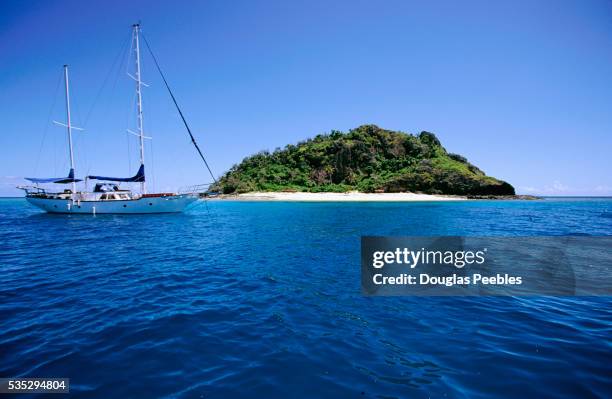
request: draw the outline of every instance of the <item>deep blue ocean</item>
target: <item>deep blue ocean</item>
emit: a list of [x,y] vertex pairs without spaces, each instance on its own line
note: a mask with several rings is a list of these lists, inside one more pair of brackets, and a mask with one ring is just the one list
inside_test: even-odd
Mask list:
[[541,201],[475,201],[440,203],[295,203],[210,201],[184,214],[127,216],[53,215],[41,213],[21,199],[1,199],[0,204],[0,377],[70,377],[71,396],[91,398],[145,398],[162,397],[209,398],[570,398],[610,397],[612,392],[612,297],[577,297],[488,298],[452,297],[362,297],[360,289],[360,236],[365,235],[472,235],[477,236],[612,235],[612,199],[549,199]]

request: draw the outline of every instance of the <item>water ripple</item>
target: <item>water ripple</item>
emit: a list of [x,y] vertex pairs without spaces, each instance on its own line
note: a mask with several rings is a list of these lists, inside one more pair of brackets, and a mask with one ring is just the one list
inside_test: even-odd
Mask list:
[[210,202],[210,215],[202,208],[180,215],[120,216],[64,216],[41,214],[21,200],[0,200],[0,376],[70,376],[73,393],[86,398],[127,397],[216,398],[265,397],[394,398],[417,397],[482,398],[511,397],[606,397],[611,390],[612,306],[609,298],[362,298],[359,287],[359,236],[364,235],[612,235],[611,201],[466,202],[442,204],[311,204]]

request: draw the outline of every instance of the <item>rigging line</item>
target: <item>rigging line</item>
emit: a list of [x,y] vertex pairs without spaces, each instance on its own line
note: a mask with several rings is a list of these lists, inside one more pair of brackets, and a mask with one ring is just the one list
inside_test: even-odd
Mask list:
[[46,137],[50,124],[53,112],[55,108],[57,101],[59,89],[63,76],[64,75],[59,75],[56,86],[54,97],[51,108],[50,108],[45,126],[43,130],[43,137],[39,149],[35,164],[34,171],[34,177],[36,174],[37,170],[45,141]]
[[53,157],[54,155],[53,162],[53,167],[54,175],[57,175],[57,135],[52,135],[53,139]]
[[[130,47],[129,49],[127,58],[130,59],[132,51],[134,50],[134,37],[133,32],[130,32]],[[125,73],[129,76],[130,74],[130,69],[129,71],[130,65],[129,63],[126,63]]]
[[121,61],[118,67],[111,90],[109,100],[106,104],[102,120],[106,120],[110,110],[111,105],[114,101],[117,86],[119,79],[120,73],[123,68],[124,63],[128,64],[127,63],[127,59],[125,50],[127,50],[127,46],[125,46],[123,51],[120,57]]
[[[74,119],[77,121],[76,126],[83,126],[83,121],[82,116],[80,112],[81,107],[80,107],[78,99],[79,98],[77,93],[79,92],[78,88],[75,84],[74,79],[70,81],[71,90],[70,91],[70,96],[71,108],[75,117]],[[82,165],[83,163],[88,161],[87,154],[90,152],[86,150],[75,151],[74,156],[74,160],[76,165]],[[73,140],[74,148],[82,148],[83,138],[82,135],[74,135]],[[77,90],[74,88],[77,87]]]
[[83,124],[83,128],[86,128],[92,114],[92,112],[96,105],[102,93],[105,88],[112,73],[115,69],[117,63],[124,53],[130,38],[129,35],[121,46],[119,52],[116,56],[111,66],[111,67],[107,73],[103,82],[95,97],[93,102],[86,116],[85,120]]
[[150,163],[151,167],[152,185],[152,189],[155,190],[156,188],[155,169],[154,157],[153,146],[153,140],[149,140],[150,152],[150,156],[151,160]]
[[215,183],[217,183],[217,180],[214,175],[199,146],[196,141],[186,120],[177,102],[165,77],[155,56],[152,51],[147,39],[141,31],[141,35],[143,38],[147,48],[152,57],[156,67],[162,78],[165,85],[184,124],[191,139],[192,143],[198,152]]
[[88,188],[89,183],[89,179],[86,177],[90,175],[91,171],[91,167],[88,167],[87,172],[84,179],[85,191],[89,191]]
[[135,114],[134,110],[136,106],[137,96],[136,92],[134,94],[131,103],[129,112],[126,115],[126,131],[125,133],[127,137],[128,143],[128,170],[131,174],[131,153],[130,140],[132,136],[128,131],[132,126],[130,122],[131,117]]
[[130,134],[126,132],[126,134],[125,132],[127,142],[128,160],[128,171],[132,172],[131,171],[131,161],[130,138]]

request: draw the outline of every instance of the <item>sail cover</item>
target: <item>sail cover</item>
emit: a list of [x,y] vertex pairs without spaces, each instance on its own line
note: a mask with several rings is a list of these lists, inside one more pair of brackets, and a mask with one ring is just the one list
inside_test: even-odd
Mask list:
[[76,182],[83,181],[80,179],[75,179],[74,176],[74,169],[70,169],[70,171],[68,177],[48,178],[30,178],[26,177],[25,179],[34,183],[52,183],[63,184]]
[[95,176],[91,175],[87,176],[88,179],[103,180],[107,181],[126,182],[145,182],[145,177],[144,166],[142,163],[135,176],[124,178],[111,177],[101,176]]

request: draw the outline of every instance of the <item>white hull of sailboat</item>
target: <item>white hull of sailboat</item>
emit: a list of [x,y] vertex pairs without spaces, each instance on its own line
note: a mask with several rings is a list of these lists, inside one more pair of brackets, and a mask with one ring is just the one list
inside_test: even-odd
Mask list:
[[56,199],[46,198],[26,197],[27,201],[33,205],[49,213],[100,214],[145,214],[168,213],[177,213],[182,212],[190,205],[198,200],[197,196],[191,195],[171,195],[173,196],[153,197],[146,197],[137,199],[125,200],[81,201],[74,201],[66,199]]

